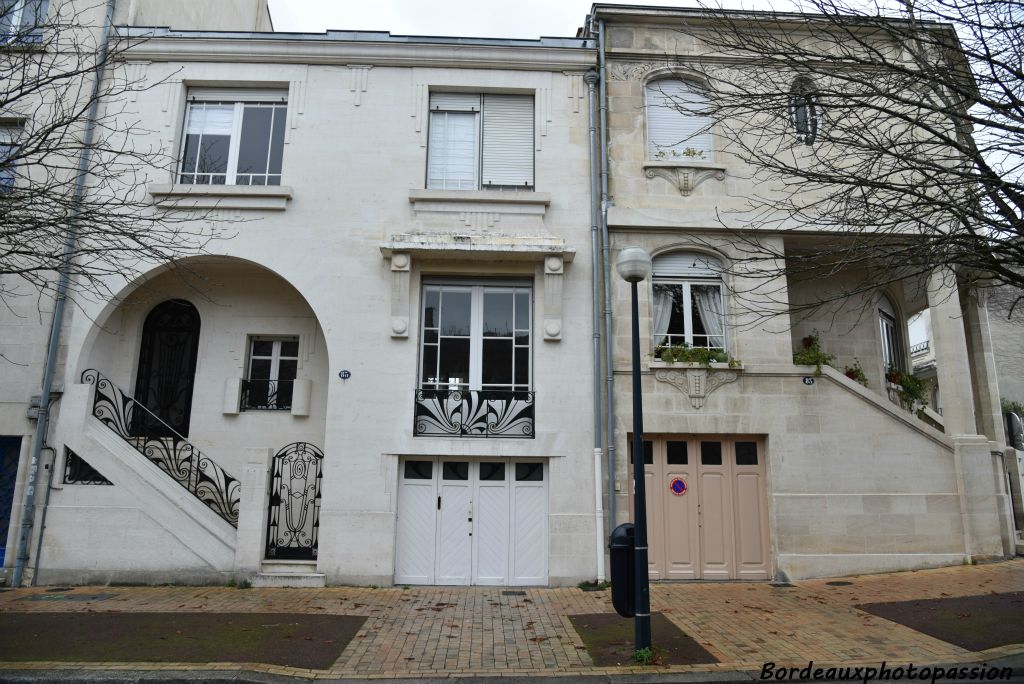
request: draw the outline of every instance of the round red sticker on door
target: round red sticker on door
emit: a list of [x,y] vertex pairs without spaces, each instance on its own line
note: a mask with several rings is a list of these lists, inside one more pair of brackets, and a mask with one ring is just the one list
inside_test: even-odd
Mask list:
[[688,487],[685,481],[679,478],[674,478],[670,484],[670,489],[675,495],[680,496],[684,495],[687,491]]

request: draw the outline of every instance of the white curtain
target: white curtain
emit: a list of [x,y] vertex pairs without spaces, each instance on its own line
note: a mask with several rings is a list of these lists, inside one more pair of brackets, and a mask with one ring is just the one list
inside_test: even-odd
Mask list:
[[709,336],[709,346],[724,346],[724,322],[721,291],[718,286],[698,285],[691,285],[691,294],[696,304],[700,317]]
[[680,286],[654,285],[653,290],[653,341],[655,347],[664,344],[666,339],[673,306],[673,290]]

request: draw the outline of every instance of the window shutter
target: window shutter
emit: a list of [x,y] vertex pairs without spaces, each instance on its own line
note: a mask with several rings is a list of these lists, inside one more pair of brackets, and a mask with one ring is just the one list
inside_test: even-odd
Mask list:
[[653,272],[655,276],[686,278],[720,278],[723,270],[721,262],[716,258],[703,254],[687,252],[671,252],[653,258]]
[[480,95],[467,93],[440,93],[432,92],[430,95],[430,102],[429,107],[431,111],[445,111],[480,112]]
[[284,89],[204,88],[189,88],[187,98],[190,101],[225,102],[256,102],[283,103],[287,102],[288,91]]
[[[672,161],[712,161],[714,157],[713,138],[708,128],[711,122],[709,117],[699,113],[707,101],[704,97],[692,91],[682,80],[658,80],[647,85],[646,92],[646,113],[648,132],[648,159]],[[690,156],[683,153],[688,148],[702,152],[704,156]]]
[[532,96],[512,95],[485,95],[483,106],[483,143],[482,186],[515,186],[532,188],[534,184],[534,104]]

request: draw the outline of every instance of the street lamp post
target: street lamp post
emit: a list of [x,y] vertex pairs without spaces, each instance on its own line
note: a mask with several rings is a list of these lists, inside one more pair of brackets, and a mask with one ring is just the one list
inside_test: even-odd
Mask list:
[[634,477],[634,537],[635,551],[634,555],[635,599],[635,648],[637,652],[651,647],[649,584],[643,437],[642,399],[639,361],[640,357],[637,283],[649,277],[652,271],[651,256],[640,247],[627,247],[621,250],[616,261],[616,270],[621,277],[631,284],[632,336],[633,443],[632,453]]

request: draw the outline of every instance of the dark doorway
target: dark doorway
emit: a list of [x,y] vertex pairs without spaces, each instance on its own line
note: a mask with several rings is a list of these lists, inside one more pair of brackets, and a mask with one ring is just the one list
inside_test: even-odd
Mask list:
[[188,436],[200,330],[200,317],[194,306],[186,300],[175,299],[162,302],[150,312],[144,323],[134,398],[149,411],[135,407],[132,418],[132,432],[134,436],[153,437],[173,436],[172,430],[183,437]]
[[11,516],[14,499],[14,492],[20,454],[21,438],[17,437],[0,436],[0,567],[4,566],[6,553],[6,544],[11,520]]

